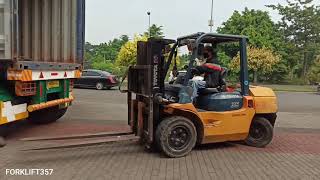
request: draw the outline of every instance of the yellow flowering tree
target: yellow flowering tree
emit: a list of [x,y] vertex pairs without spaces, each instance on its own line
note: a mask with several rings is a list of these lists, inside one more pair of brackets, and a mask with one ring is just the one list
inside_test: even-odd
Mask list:
[[147,36],[140,36],[136,35],[132,41],[129,41],[122,46],[119,52],[116,60],[116,64],[120,66],[128,66],[133,65],[136,63],[137,55],[137,42],[140,41],[147,41]]
[[[248,69],[253,72],[254,76],[254,83],[258,83],[258,75],[264,73],[269,73],[273,71],[273,66],[280,61],[280,56],[276,54],[271,50],[267,48],[262,48],[248,47],[247,49],[248,65]],[[240,53],[238,53],[236,57],[233,58],[233,60],[230,65],[230,69],[235,71],[239,71],[240,67]]]

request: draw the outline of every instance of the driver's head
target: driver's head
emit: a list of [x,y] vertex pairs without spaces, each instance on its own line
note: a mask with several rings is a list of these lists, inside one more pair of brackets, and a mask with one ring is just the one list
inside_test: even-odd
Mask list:
[[217,56],[216,52],[215,52],[213,47],[208,45],[206,47],[205,45],[204,51],[204,55],[203,53],[204,58],[208,59],[207,60],[207,63],[212,63],[215,61],[213,60],[217,58]]

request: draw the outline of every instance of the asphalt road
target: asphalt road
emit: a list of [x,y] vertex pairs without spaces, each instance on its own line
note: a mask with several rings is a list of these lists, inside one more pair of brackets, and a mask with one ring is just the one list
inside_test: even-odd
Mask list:
[[[64,118],[70,121],[87,121],[101,123],[126,124],[127,115],[126,94],[122,94],[117,90],[110,90],[100,91],[88,89],[75,89],[74,92],[76,99],[73,105]],[[278,126],[283,127],[306,128],[320,128],[320,95],[309,93],[302,93],[280,92],[277,94],[279,106],[279,117],[277,123]],[[299,123],[299,121],[304,121],[308,123]]]

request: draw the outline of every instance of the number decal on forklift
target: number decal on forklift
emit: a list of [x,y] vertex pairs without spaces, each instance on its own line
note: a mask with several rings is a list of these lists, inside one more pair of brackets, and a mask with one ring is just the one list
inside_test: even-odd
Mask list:
[[231,107],[232,108],[238,108],[240,105],[240,103],[238,102],[232,102]]

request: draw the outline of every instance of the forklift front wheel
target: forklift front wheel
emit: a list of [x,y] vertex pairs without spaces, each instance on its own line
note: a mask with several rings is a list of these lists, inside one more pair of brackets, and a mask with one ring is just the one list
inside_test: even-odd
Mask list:
[[197,139],[197,133],[196,128],[192,122],[188,119],[184,117],[180,116],[172,116],[174,117],[169,117],[164,119],[158,126],[156,132],[156,141],[158,145],[158,146],[163,153],[169,157],[175,158],[180,157],[186,156],[194,147],[196,143]]
[[267,118],[260,117],[256,117],[253,121],[250,128],[248,137],[247,138],[245,141],[246,144],[250,146],[257,147],[262,148],[260,147],[264,147],[267,145],[272,141],[273,135],[273,127],[269,120],[265,119]]

